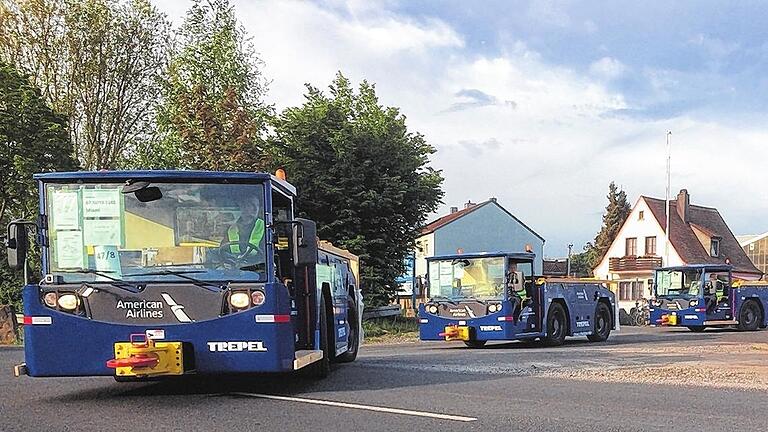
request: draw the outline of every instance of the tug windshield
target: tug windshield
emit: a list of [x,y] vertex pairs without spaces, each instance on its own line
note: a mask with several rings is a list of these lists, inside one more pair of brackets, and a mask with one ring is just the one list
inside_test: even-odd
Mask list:
[[656,277],[656,297],[683,297],[687,298],[698,297],[701,292],[701,271],[695,270],[662,270],[657,270]]
[[65,282],[124,281],[132,282],[153,281],[181,282],[192,278],[198,281],[266,281],[265,256],[264,189],[262,184],[152,183],[100,183],[46,184],[46,208],[49,267],[48,272]]
[[429,276],[431,295],[433,299],[445,298],[450,299],[456,299],[471,298],[481,300],[499,300],[503,298],[505,290],[505,257],[488,257],[486,258],[452,259],[429,261]]

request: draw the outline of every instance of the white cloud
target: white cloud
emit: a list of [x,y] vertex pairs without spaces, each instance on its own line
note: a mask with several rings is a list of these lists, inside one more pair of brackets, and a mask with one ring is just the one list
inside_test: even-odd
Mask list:
[[626,72],[627,68],[621,61],[611,57],[604,57],[592,63],[589,68],[591,73],[601,78],[612,80],[621,77]]
[[[760,182],[750,179],[766,156],[763,145],[768,139],[764,131],[739,130],[718,123],[703,123],[686,117],[660,121],[645,121],[611,115],[617,110],[632,109],[621,95],[604,84],[627,73],[627,67],[611,56],[594,61],[588,76],[550,63],[520,40],[503,40],[505,49],[495,55],[480,55],[465,48],[464,37],[444,21],[428,17],[414,19],[369,6],[369,2],[325,6],[301,2],[243,2],[236,5],[238,16],[250,34],[266,65],[265,75],[272,80],[269,97],[280,108],[301,103],[306,81],[324,89],[339,69],[355,82],[365,78],[375,83],[383,104],[401,107],[411,129],[422,133],[438,149],[433,165],[445,173],[445,208],[469,200],[478,201],[492,196],[547,239],[547,255],[562,255],[568,243],[582,244],[591,239],[599,228],[608,182],[615,181],[626,189],[632,201],[640,194],[664,196],[664,147],[666,130],[673,129],[673,189],[688,187],[695,203],[722,207],[727,218],[733,217],[733,231],[765,231],[749,226],[749,203],[768,202]],[[645,74],[654,81],[658,91],[674,91],[674,77],[660,71],[646,70]],[[553,24],[567,24],[562,13],[546,4],[533,11]]]

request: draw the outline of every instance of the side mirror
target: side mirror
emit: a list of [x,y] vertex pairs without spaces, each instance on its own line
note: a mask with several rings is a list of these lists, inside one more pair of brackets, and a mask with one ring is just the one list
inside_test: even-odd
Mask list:
[[163,195],[161,191],[158,187],[151,186],[135,191],[134,194],[138,201],[144,203],[154,201],[161,199]]
[[307,219],[297,218],[296,223],[292,225],[293,251],[293,260],[295,266],[305,266],[317,264],[317,252],[318,248],[317,241],[316,225],[315,222]]
[[14,270],[20,270],[24,268],[29,247],[28,230],[27,226],[31,223],[23,221],[13,221],[9,223],[7,230],[8,234],[7,239],[5,243],[8,263],[9,267]]

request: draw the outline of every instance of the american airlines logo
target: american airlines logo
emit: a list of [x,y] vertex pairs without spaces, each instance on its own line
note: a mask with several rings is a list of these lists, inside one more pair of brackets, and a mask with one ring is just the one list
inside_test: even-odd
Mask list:
[[171,310],[174,315],[179,322],[187,323],[192,322],[191,318],[184,312],[184,306],[177,304],[173,298],[167,293],[161,293],[162,297]]

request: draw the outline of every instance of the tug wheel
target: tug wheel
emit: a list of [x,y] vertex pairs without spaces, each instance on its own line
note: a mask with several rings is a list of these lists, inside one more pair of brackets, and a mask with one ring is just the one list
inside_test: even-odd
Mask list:
[[752,300],[747,300],[742,306],[739,315],[739,320],[738,329],[742,331],[756,331],[763,319],[760,309],[756,302]]
[[605,303],[599,302],[596,307],[594,318],[594,323],[593,334],[587,336],[589,341],[594,342],[602,342],[608,339],[611,332],[611,328],[613,327],[611,313],[608,307]]
[[558,346],[563,344],[566,337],[568,324],[564,307],[558,303],[553,302],[550,307],[547,316],[547,331],[546,336],[543,340],[547,346]]
[[357,305],[353,296],[349,295],[347,297],[347,310],[348,312],[346,321],[348,324],[348,350],[336,359],[340,362],[351,362],[355,360],[357,356],[359,348],[360,336]]

